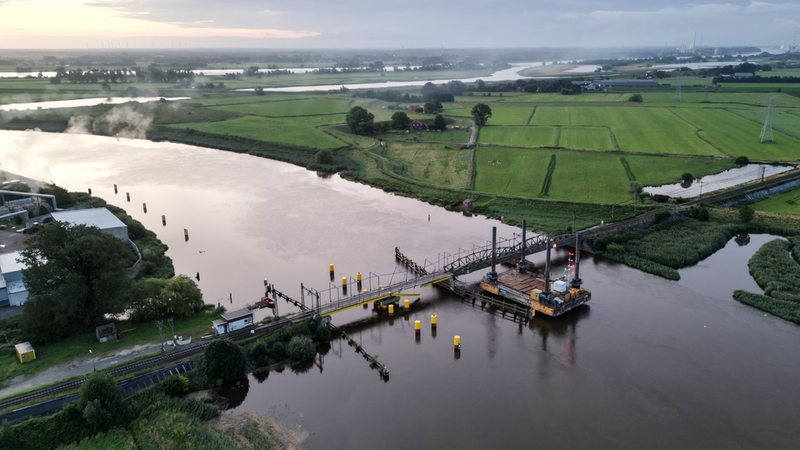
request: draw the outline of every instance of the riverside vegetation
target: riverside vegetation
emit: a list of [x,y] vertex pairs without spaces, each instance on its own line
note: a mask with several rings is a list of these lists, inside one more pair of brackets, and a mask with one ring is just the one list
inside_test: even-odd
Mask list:
[[[671,73],[651,70],[644,65],[609,64],[600,77],[632,78],[655,74],[660,88],[615,87],[585,93],[568,78],[518,80],[494,83],[453,81],[410,88],[296,93],[268,92],[265,88],[286,84],[309,84],[308,79],[281,73],[281,78],[257,77],[253,71],[234,76],[197,77],[172,84],[154,80],[113,83],[69,83],[45,86],[42,80],[0,81],[0,99],[22,91],[46,99],[57,93],[74,97],[130,92],[169,96],[189,96],[190,100],[28,112],[3,112],[0,127],[14,129],[72,130],[112,135],[119,134],[174,141],[267,157],[342,176],[452,209],[461,209],[464,199],[472,199],[470,212],[518,224],[525,218],[532,227],[546,232],[562,232],[628,217],[658,206],[641,193],[641,187],[693,179],[739,165],[742,161],[796,164],[800,138],[800,95],[791,58],[763,56],[754,61],[719,69],[679,69],[679,81]],[[607,242],[606,255],[656,274],[676,279],[676,269],[708,256],[725,239],[756,224],[702,225],[680,231],[693,238],[681,240],[691,250],[680,255],[663,239],[649,243],[643,237],[629,238],[629,242]],[[783,194],[781,201],[756,205],[758,210],[793,214],[797,191]],[[478,104],[491,111],[474,144],[469,146],[471,120]],[[769,104],[773,104],[773,142],[760,143],[759,136]],[[348,113],[362,108],[370,124],[357,133],[347,125]],[[723,74],[754,70],[758,82],[735,82]],[[376,73],[382,80],[401,79],[409,74]],[[436,77],[442,73],[417,71],[415,75]],[[680,95],[673,84],[681,83]]]

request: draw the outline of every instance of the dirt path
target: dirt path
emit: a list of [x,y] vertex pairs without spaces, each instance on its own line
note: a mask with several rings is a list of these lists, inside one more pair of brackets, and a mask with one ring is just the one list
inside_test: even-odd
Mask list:
[[42,372],[27,378],[20,376],[16,377],[9,382],[10,386],[0,390],[0,398],[15,394],[35,387],[56,382],[71,377],[84,375],[96,370],[102,370],[114,365],[148,354],[157,352],[160,346],[159,342],[153,342],[133,346],[129,348],[121,349],[110,355],[93,357],[79,358],[50,368]]

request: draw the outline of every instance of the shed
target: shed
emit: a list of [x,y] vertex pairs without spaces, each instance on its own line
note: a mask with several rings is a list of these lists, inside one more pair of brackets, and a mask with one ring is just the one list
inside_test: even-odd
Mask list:
[[28,297],[28,292],[23,280],[23,272],[26,266],[17,260],[21,257],[20,252],[12,252],[10,253],[0,254],[0,285],[0,306],[20,306],[24,305]]
[[95,208],[71,210],[52,212],[51,214],[54,220],[75,225],[82,225],[95,227],[122,240],[129,240],[127,227],[124,223],[106,208],[101,207]]
[[96,336],[99,342],[103,343],[108,342],[116,341],[118,338],[118,334],[114,323],[109,323],[96,327]]
[[36,359],[35,351],[30,342],[26,342],[15,344],[16,353],[20,363],[30,362]]
[[219,335],[227,333],[251,326],[253,325],[253,313],[249,309],[245,308],[239,310],[223,313],[220,319],[212,321],[212,327],[215,334]]

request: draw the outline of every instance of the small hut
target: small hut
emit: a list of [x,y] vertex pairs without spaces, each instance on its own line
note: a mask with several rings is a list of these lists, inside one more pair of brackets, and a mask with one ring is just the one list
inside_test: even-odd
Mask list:
[[30,362],[36,359],[35,351],[30,342],[26,342],[15,344],[16,353],[20,363]]
[[103,343],[108,342],[116,341],[118,338],[118,334],[114,323],[110,323],[96,327],[96,336],[99,342]]

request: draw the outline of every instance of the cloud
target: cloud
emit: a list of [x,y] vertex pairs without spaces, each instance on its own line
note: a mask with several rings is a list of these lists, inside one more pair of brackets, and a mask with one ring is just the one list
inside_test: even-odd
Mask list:
[[[0,26],[11,38],[36,34],[55,37],[148,38],[165,40],[175,38],[200,46],[258,46],[269,45],[289,47],[491,47],[646,45],[680,45],[689,42],[695,32],[705,37],[704,45],[733,45],[767,43],[788,43],[800,25],[800,3],[795,0],[599,0],[435,0],[405,0],[401,2],[376,2],[372,0],[347,0],[339,3],[326,0],[235,0],[229,3],[213,0],[0,0]],[[19,9],[22,4],[39,5],[13,20],[4,18],[10,9]]]

